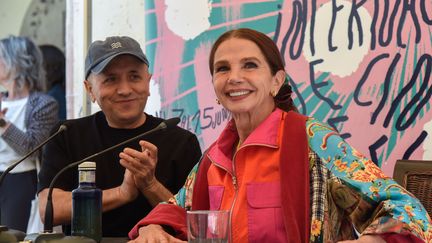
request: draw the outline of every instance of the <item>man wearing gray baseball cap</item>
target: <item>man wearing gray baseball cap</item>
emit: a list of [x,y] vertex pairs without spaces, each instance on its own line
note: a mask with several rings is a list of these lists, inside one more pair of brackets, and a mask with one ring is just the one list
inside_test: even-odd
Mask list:
[[139,43],[133,39],[129,37],[125,37],[113,36],[114,37],[109,37],[104,41],[96,41],[91,44],[89,48],[85,62],[85,78],[87,79],[91,72],[97,74],[101,73],[105,68],[112,60],[120,55],[128,54],[134,56],[144,63],[148,68],[149,64],[146,57],[140,47]]
[[[50,182],[57,172],[71,163],[82,159],[154,128],[164,120],[145,113],[144,109],[149,95],[149,84],[151,77],[148,60],[137,41],[129,37],[112,36],[102,41],[95,41],[89,47],[85,62],[85,79],[84,84],[92,102],[96,102],[102,110],[89,116],[64,122],[68,130],[54,139],[46,145],[43,155],[43,162],[39,177],[40,215],[45,215],[46,198]],[[179,127],[144,137],[142,141],[134,141],[95,158],[97,164],[96,181],[97,187],[103,190],[103,214],[102,229],[104,237],[127,237],[128,232],[138,220],[142,218],[158,203],[166,200],[181,188],[189,172],[198,161],[201,155],[199,144],[195,135]],[[53,193],[54,211],[54,224],[63,224],[67,234],[70,230],[71,210],[71,191],[78,186],[78,171],[73,169],[60,176]]]

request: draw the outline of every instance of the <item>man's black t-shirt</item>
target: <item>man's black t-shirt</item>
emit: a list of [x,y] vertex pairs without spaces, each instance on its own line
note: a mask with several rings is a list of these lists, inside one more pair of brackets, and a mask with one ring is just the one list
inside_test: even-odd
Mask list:
[[[109,127],[103,112],[98,112],[88,117],[66,121],[67,130],[62,134],[58,136],[45,146],[39,178],[38,191],[48,187],[52,179],[59,170],[72,163],[152,129],[161,123],[162,119],[147,115],[146,122],[140,127],[133,129],[118,129]],[[189,172],[198,161],[201,155],[199,144],[195,135],[178,127],[158,132],[141,138],[151,143],[158,147],[158,162],[155,173],[156,177],[166,188],[175,193],[181,188]],[[144,196],[140,195],[136,200],[113,210],[103,213],[102,225],[104,237],[125,237],[134,224],[146,215],[152,208]],[[125,169],[119,164],[119,153],[126,147],[141,150],[137,140],[101,155],[93,160],[97,163],[96,178],[97,187],[103,190],[113,188],[122,184]],[[54,187],[70,192],[78,186],[78,173],[77,168],[72,168],[59,177]],[[66,233],[70,228],[66,226]]]

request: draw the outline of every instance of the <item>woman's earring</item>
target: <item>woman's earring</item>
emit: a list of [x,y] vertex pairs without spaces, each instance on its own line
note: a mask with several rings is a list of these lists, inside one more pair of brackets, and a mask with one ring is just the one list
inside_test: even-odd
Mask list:
[[276,96],[276,91],[272,90],[270,93],[271,96],[274,97]]
[[221,104],[218,98],[216,98],[216,102],[219,106]]

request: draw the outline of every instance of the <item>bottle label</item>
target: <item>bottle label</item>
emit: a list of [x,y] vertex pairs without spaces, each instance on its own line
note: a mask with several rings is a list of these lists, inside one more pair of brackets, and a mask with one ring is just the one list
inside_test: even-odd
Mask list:
[[79,182],[81,183],[85,182],[83,183],[94,183],[95,181],[95,171],[80,171],[79,174]]

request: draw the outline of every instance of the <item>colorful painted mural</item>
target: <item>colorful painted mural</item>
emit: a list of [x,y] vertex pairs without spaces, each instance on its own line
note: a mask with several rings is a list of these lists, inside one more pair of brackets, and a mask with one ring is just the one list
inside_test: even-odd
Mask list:
[[252,28],[265,33],[277,43],[283,55],[294,92],[294,100],[301,113],[318,118],[336,128],[348,142],[373,160],[388,174],[392,174],[395,161],[400,158],[421,159],[432,159],[432,143],[431,139],[432,127],[431,97],[432,93],[432,0],[304,0],[300,1],[290,0],[146,0],[146,52],[152,64],[151,69],[153,73],[152,99],[160,100],[160,104],[153,111],[156,116],[166,117],[181,116],[181,126],[197,134],[203,148],[209,146],[230,118],[230,114],[222,107],[216,104],[208,68],[208,54],[214,40],[224,32],[230,29],[242,27]]

